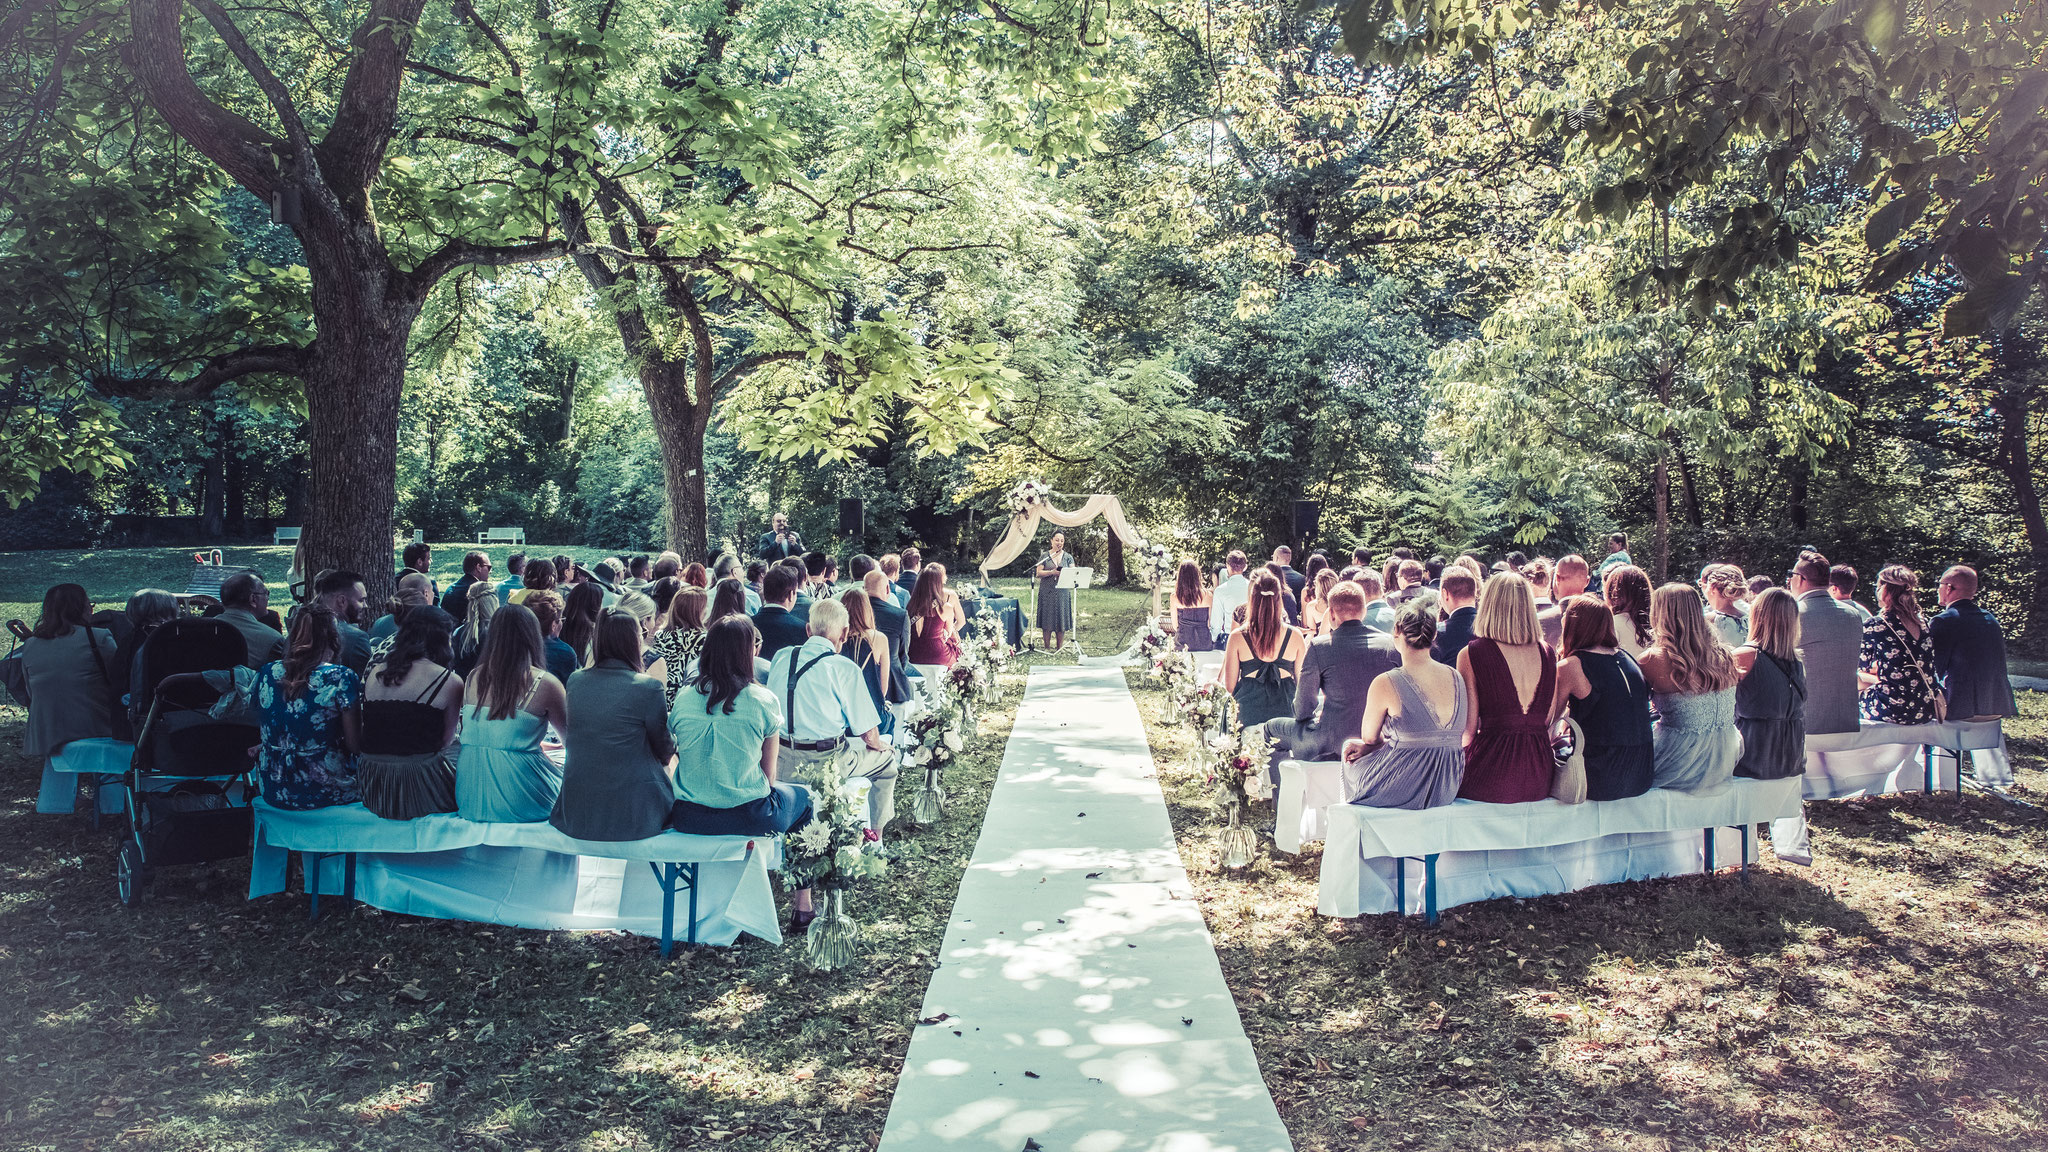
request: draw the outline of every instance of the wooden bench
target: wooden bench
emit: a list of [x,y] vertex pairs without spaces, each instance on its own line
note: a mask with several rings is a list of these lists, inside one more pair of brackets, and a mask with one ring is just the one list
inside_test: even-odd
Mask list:
[[274,531],[274,546],[282,546],[288,544],[296,544],[300,542],[303,530],[301,527],[276,527]]
[[219,603],[221,586],[229,577],[252,569],[227,566],[223,563],[223,554],[220,549],[194,553],[195,566],[184,591],[176,595],[181,606],[195,600],[208,600]]
[[511,526],[513,527],[492,527],[477,534],[476,542],[479,546],[494,544],[506,544],[523,547],[526,543],[523,527]]

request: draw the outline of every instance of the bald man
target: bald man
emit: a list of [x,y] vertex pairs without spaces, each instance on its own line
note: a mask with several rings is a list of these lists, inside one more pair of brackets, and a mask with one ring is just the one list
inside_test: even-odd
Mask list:
[[1942,575],[1937,593],[1944,610],[1933,618],[1928,629],[1934,652],[1934,667],[1947,696],[1947,715],[1950,720],[1986,720],[2017,715],[2016,699],[2009,676],[2005,638],[1999,621],[1976,603],[1980,578],[1974,569],[1956,565]]

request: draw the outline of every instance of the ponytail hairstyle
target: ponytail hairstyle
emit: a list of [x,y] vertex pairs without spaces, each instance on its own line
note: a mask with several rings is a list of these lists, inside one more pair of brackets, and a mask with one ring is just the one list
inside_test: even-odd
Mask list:
[[286,655],[282,662],[283,668],[282,693],[286,699],[296,698],[305,688],[315,668],[330,661],[339,651],[340,645],[334,614],[325,606],[316,602],[302,607],[294,619]]
[[1278,642],[1285,627],[1285,621],[1280,580],[1269,570],[1261,569],[1254,574],[1251,584],[1245,626],[1246,636],[1254,656]]

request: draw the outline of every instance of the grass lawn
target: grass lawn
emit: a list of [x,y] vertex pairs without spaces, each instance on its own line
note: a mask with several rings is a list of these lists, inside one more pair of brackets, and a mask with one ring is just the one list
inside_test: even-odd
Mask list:
[[[1338,922],[1315,914],[1319,845],[1295,858],[1266,853],[1243,879],[1218,874],[1214,839],[1221,823],[1200,777],[1186,767],[1187,734],[1159,724],[1160,695],[1132,674],[1181,848],[1265,1078],[1299,1149],[1798,1148],[1866,1152],[1879,1148],[2036,1149],[2048,1146],[2048,918],[2048,813],[1985,796],[1907,796],[1809,805],[1817,863],[1809,870],[1765,861],[1748,889],[1729,871],[1447,910],[1437,929],[1385,915]],[[2008,728],[2024,800],[2039,805],[2048,786],[2048,695],[2023,693],[2025,715]]]
[[[90,831],[82,818],[34,814],[39,767],[19,755],[22,710],[0,704],[0,1146],[23,1149],[725,1149],[865,1152],[877,1140],[959,881],[972,850],[1025,677],[1014,665],[1003,706],[981,720],[979,738],[948,778],[949,808],[943,823],[900,840],[902,859],[890,878],[851,897],[865,928],[864,960],[848,972],[819,976],[800,967],[798,944],[683,949],[663,963],[650,940],[611,933],[545,932],[389,915],[362,906],[309,925],[301,896],[247,900],[244,862],[165,870],[143,908],[120,906],[112,882],[115,831]],[[80,580],[101,603],[116,603],[138,582],[183,587],[177,553],[149,552],[7,555],[0,610],[18,616],[55,579]],[[1121,646],[1147,607],[1142,593],[1092,589],[1080,598],[1082,633],[1097,652]],[[229,557],[281,577],[284,549],[246,549]]]

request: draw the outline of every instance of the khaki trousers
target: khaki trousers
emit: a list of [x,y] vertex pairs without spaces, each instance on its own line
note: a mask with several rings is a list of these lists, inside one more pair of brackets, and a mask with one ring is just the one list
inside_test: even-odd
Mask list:
[[[867,778],[872,782],[869,794],[869,823],[879,833],[895,815],[895,794],[899,755],[893,748],[879,751],[870,748],[856,738],[849,738],[848,775]],[[822,774],[830,772],[830,763],[839,753],[833,750],[806,751],[783,745],[778,753],[778,777],[804,783],[822,782]]]

